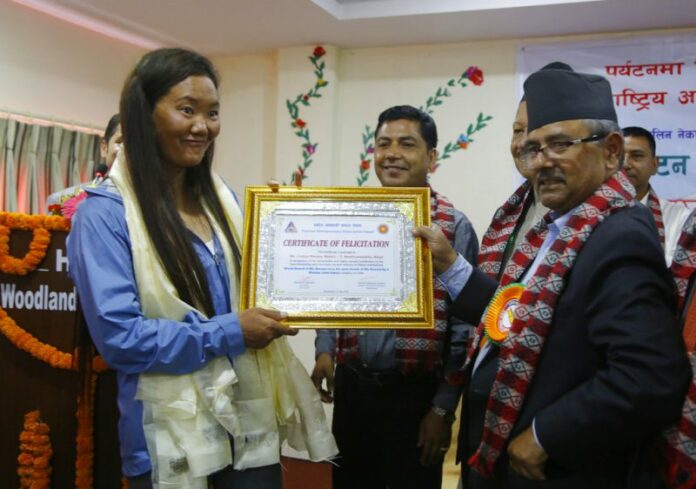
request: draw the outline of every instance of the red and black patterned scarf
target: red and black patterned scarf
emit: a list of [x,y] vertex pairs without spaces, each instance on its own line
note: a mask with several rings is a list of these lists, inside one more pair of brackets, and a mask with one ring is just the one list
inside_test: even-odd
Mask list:
[[664,249],[665,245],[665,228],[659,199],[652,186],[649,186],[647,204],[647,206],[651,212],[654,218],[658,232],[661,244]]
[[509,240],[513,237],[515,229],[524,209],[528,197],[531,191],[531,184],[526,180],[494,214],[492,221],[483,237],[478,258],[478,268],[492,279],[498,280],[504,256]]
[[696,268],[696,209],[689,216],[684,223],[675,251],[670,270],[677,286],[678,294],[678,309],[681,311],[684,306],[689,281]]
[[[564,229],[552,244],[535,273],[526,284],[526,288],[514,313],[514,319],[509,335],[500,346],[498,371],[489,396],[485,417],[481,444],[468,463],[484,477],[491,477],[497,460],[508,442],[508,438],[517,420],[531,382],[554,316],[554,309],[558,299],[564,288],[566,274],[571,270],[580,251],[595,228],[606,218],[618,210],[634,205],[635,190],[623,173],[619,172],[612,176],[602,185],[582,204],[574,209]],[[544,219],[535,224],[514,252],[504,271],[499,287],[519,281],[534,260],[548,233],[549,213]],[[483,323],[475,331],[474,340],[468,352],[465,368],[475,357],[483,330]]]
[[[663,432],[665,461],[664,474],[668,487],[679,489],[696,489],[696,378],[694,378],[688,390],[679,422]],[[681,312],[685,306],[690,278],[696,270],[696,211],[692,211],[684,225],[674,253],[674,257],[670,270],[676,283],[678,292],[678,310]],[[695,352],[688,352],[692,370],[696,374],[696,356]]]
[[[395,359],[397,368],[403,373],[424,372],[429,372],[441,369],[443,365],[443,351],[448,328],[447,309],[449,297],[445,287],[439,280],[433,279],[435,329],[430,330],[420,329],[401,329],[396,331],[395,348]],[[454,208],[447,198],[437,193],[431,189],[431,221],[439,226],[452,245],[454,241],[454,229],[455,225]],[[359,358],[357,329],[338,330],[337,350],[336,355],[338,363],[342,364],[352,358]]]

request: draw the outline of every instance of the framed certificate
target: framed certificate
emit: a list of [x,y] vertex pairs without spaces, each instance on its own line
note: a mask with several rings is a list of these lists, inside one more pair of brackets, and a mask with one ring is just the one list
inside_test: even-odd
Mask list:
[[290,326],[300,328],[434,328],[431,255],[421,241],[412,236],[412,228],[430,224],[430,192],[428,188],[389,188],[281,187],[257,186],[247,188],[245,202],[245,225],[240,308],[265,307],[287,312]]

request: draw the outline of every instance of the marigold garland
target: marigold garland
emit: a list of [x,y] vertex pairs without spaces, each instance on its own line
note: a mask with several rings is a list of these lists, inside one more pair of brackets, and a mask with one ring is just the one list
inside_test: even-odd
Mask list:
[[9,227],[10,229],[27,230],[32,230],[38,228],[43,228],[49,231],[69,231],[71,221],[60,216],[32,215],[10,212],[0,212],[0,224]]
[[28,353],[35,358],[55,368],[67,370],[73,370],[73,355],[63,352],[52,346],[42,342],[19,326],[16,323],[6,312],[4,309],[0,308],[0,332],[16,347]]
[[78,396],[76,413],[77,421],[76,448],[75,475],[75,483],[76,489],[91,489],[93,481],[94,443],[94,400],[96,389],[97,374],[92,373],[89,382],[86,383],[85,392]]
[[[19,326],[7,313],[4,309],[0,307],[0,332],[16,347],[28,353],[35,358],[55,368],[67,370],[77,370],[77,364],[75,356],[72,354],[60,351],[55,347],[42,342],[30,333]],[[95,356],[92,361],[92,370],[97,373],[102,373],[108,369],[107,365],[100,356]]]
[[[59,216],[28,215],[17,213],[0,212],[0,272],[15,275],[25,275],[36,268],[45,256],[50,240],[50,231],[70,231],[70,220]],[[60,351],[53,346],[42,342],[19,326],[7,313],[4,309],[0,307],[0,331],[12,344],[41,361],[57,368],[68,370],[75,370],[77,365],[72,354]],[[26,230],[34,230],[34,237],[29,247],[29,251],[22,260],[9,255],[9,242],[11,229]],[[100,357],[94,357],[92,364],[93,370],[98,373],[103,372],[108,368]],[[8,262],[15,265],[7,266]],[[21,266],[16,264],[22,262]]]
[[40,411],[36,410],[25,414],[24,428],[19,437],[20,447],[20,453],[17,460],[19,464],[17,471],[20,479],[20,488],[41,489],[48,489],[50,485],[50,478],[52,471],[50,460],[53,453],[49,437],[50,429],[40,418]]
[[[0,272],[15,275],[25,275],[34,270],[44,258],[51,241],[51,231],[70,231],[70,221],[61,217],[0,212]],[[9,245],[11,232],[13,229],[33,231],[33,238],[29,245],[29,249],[24,257],[18,258],[10,255]]]
[[[16,213],[0,212],[0,273],[16,275],[25,275],[34,270],[44,258],[51,241],[51,231],[70,231],[70,220],[60,216],[27,215]],[[20,449],[18,473],[20,477],[21,488],[48,489],[50,484],[52,450],[48,436],[49,430],[48,425],[39,421],[39,411],[33,411],[25,416],[25,427],[20,436]],[[92,374],[87,386],[88,392],[78,397],[75,474],[76,489],[91,489],[93,481],[94,445],[93,439],[94,429],[94,402],[97,374],[105,371],[109,368],[100,356],[95,356],[92,360]],[[60,351],[56,347],[42,342],[21,327],[0,306],[0,332],[16,347],[28,353],[35,358],[55,368],[67,370],[77,370],[77,355]],[[27,255],[21,258],[11,256],[9,250],[10,234],[13,229],[34,231]]]

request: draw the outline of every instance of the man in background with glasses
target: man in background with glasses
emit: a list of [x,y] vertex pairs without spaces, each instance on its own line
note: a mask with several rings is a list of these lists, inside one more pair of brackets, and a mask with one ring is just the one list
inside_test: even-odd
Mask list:
[[682,203],[661,199],[650,184],[650,178],[658,172],[658,160],[656,154],[656,143],[653,134],[642,127],[631,126],[623,128],[623,132],[625,143],[624,169],[629,179],[636,189],[636,200],[649,208],[654,217],[665,255],[667,266],[671,265],[673,256],[682,228],[691,210]]
[[604,77],[559,70],[542,70],[531,75],[525,83],[529,128],[520,158],[542,203],[553,211],[533,226],[515,250],[498,282],[472,267],[448,245],[437,228],[418,227],[415,234],[426,239],[433,254],[433,266],[454,299],[450,313],[478,325],[464,369],[470,377],[464,397],[467,421],[462,426],[468,463],[463,466],[464,487],[479,489],[540,487],[559,488],[661,487],[650,444],[659,431],[677,418],[691,375],[674,316],[674,287],[665,265],[653,218],[645,207],[636,205],[634,188],[620,169],[623,146],[609,83]]

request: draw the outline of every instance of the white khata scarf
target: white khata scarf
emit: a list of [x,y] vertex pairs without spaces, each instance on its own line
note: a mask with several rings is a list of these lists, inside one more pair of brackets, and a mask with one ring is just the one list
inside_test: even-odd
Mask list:
[[[227,356],[217,357],[198,371],[182,375],[145,373],[140,375],[136,397],[144,402],[144,430],[152,466],[155,488],[207,488],[207,476],[231,464],[239,470],[279,463],[280,444],[285,440],[296,450],[307,451],[313,461],[329,459],[339,452],[328,428],[319,396],[305,369],[291,351],[286,338],[281,337],[262,350],[249,350],[233,359],[232,365]],[[191,311],[206,316],[178,298],[175,288],[167,276],[150,239],[131,182],[124,156],[122,151],[110,171],[111,177],[123,198],[128,229],[130,236],[136,282],[143,313],[147,318],[165,318],[180,321]],[[234,197],[218,175],[213,174],[213,182],[234,237],[241,250],[242,214]],[[222,246],[228,271],[232,276],[231,299],[232,309],[236,311],[239,271],[230,246],[217,222],[206,208],[209,221]],[[234,438],[234,462],[231,453],[228,433]]]

